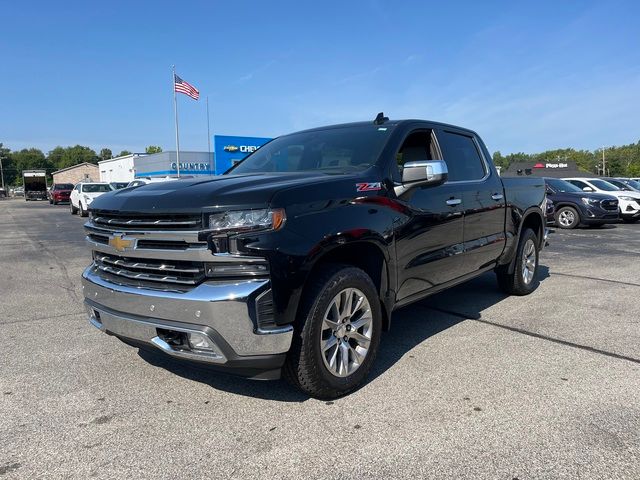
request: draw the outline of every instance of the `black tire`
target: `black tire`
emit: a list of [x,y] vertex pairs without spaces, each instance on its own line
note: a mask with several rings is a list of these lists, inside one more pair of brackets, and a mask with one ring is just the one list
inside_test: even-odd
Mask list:
[[78,209],[74,207],[72,202],[70,200],[70,213],[73,215],[77,214],[78,210]]
[[[313,276],[303,298],[298,321],[295,328],[293,340],[283,371],[286,379],[312,397],[320,399],[328,399],[340,397],[356,389],[364,382],[375,359],[380,340],[382,325],[382,312],[378,293],[370,277],[361,269],[345,265],[330,264],[324,267]],[[321,349],[322,327],[325,314],[336,296],[346,288],[356,288],[364,295],[369,303],[372,319],[372,332],[368,350],[364,359],[354,372],[347,376],[339,377],[330,372],[325,363]]]
[[589,226],[587,227],[592,228],[600,228],[605,224],[603,223],[591,223],[587,225]]
[[[556,211],[555,216],[555,223],[557,227],[564,229],[574,229],[580,224],[581,220],[579,212],[575,208],[568,206],[564,206]],[[569,219],[573,219],[570,222]]]
[[49,199],[49,203],[50,205],[54,203],[52,199]]
[[[521,233],[515,260],[515,266],[513,272],[509,274],[508,265],[500,268],[496,272],[498,283],[501,289],[506,293],[513,295],[527,295],[534,291],[538,285],[537,276],[539,265],[539,242],[537,236],[533,230],[529,229],[525,229]],[[525,279],[523,258],[525,254],[525,247],[529,241],[533,241],[533,248],[535,256],[535,264],[532,278],[528,283]]]
[[83,217],[87,217],[88,215],[88,210],[85,210],[81,202],[79,202],[79,206],[80,216]]
[[639,219],[640,218],[622,218],[623,222],[631,224],[632,223],[636,223]]

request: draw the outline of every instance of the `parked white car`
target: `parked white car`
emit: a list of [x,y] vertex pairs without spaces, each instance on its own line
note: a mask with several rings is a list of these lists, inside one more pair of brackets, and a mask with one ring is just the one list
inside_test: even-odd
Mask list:
[[619,201],[619,207],[620,217],[624,222],[633,223],[640,219],[640,192],[628,191],[623,191],[618,187],[604,180],[596,178],[565,178],[563,179],[587,192],[595,192],[607,194],[617,197]]
[[70,210],[72,215],[79,212],[82,217],[86,217],[88,214],[88,208],[95,198],[96,198],[115,189],[108,183],[82,183],[76,184],[70,195]]

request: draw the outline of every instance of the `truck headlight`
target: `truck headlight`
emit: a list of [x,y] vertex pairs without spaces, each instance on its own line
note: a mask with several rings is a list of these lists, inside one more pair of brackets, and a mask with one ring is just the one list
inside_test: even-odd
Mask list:
[[584,204],[587,205],[598,205],[600,201],[599,199],[590,198],[586,197],[582,197],[581,199]]
[[284,225],[286,218],[284,209],[258,209],[254,210],[249,210],[222,212],[209,215],[209,229],[219,232],[232,231],[271,230],[278,230]]

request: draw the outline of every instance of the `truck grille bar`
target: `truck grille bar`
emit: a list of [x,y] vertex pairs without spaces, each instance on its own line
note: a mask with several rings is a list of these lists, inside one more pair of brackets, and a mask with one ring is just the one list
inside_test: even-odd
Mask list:
[[141,281],[164,282],[175,283],[185,285],[195,285],[201,282],[205,276],[204,264],[197,262],[181,262],[169,260],[161,260],[155,261],[151,259],[145,259],[143,262],[138,259],[104,254],[96,252],[94,256],[94,260],[96,267],[99,271],[118,276]]
[[92,219],[93,223],[98,226],[108,227],[129,228],[134,229],[143,227],[150,230],[174,230],[187,229],[191,230],[200,228],[202,224],[202,220],[200,216],[188,215],[174,215],[167,217],[152,218],[146,217],[126,216],[113,214],[98,213]]

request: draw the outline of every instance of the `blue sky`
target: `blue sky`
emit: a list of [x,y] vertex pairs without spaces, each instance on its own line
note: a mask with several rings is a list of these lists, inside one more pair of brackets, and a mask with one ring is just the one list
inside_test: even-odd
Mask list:
[[381,109],[392,118],[423,118],[463,125],[481,133],[490,150],[534,152],[557,147],[596,148],[640,141],[640,1],[433,2],[421,1],[374,1],[272,2],[230,1],[140,2],[4,2],[2,10],[0,97],[0,142],[13,149],[35,146],[44,150],[74,144],[138,151],[151,144],[175,150],[170,66],[175,63],[178,75],[198,87],[203,97],[197,102],[179,95],[181,150],[207,150],[205,95],[209,95],[213,134],[271,136],[325,124],[372,119]]

